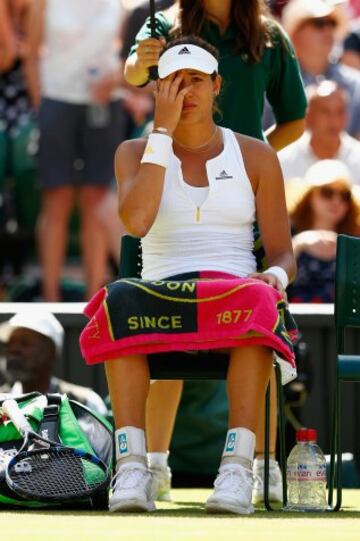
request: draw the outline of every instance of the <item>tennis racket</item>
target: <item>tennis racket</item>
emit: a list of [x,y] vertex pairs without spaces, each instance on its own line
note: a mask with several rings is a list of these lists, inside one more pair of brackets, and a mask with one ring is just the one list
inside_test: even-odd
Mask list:
[[25,498],[44,502],[67,501],[88,497],[109,484],[109,471],[105,464],[97,457],[89,453],[48,440],[40,436],[34,431],[14,399],[8,399],[3,402],[2,407],[3,412],[13,423],[24,439],[24,443],[17,454],[6,465],[5,476],[8,486],[17,494]]

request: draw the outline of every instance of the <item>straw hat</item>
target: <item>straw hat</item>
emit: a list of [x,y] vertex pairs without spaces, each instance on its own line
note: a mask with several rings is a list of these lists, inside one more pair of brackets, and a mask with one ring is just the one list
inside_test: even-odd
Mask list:
[[290,0],[284,8],[282,12],[282,25],[286,31],[291,37],[301,24],[310,19],[319,18],[330,16],[337,21],[336,36],[339,39],[344,38],[348,30],[348,19],[341,5],[336,5],[339,3],[326,0]]
[[353,184],[353,180],[349,169],[342,161],[333,159],[328,159],[324,160],[320,160],[316,162],[308,168],[303,178],[294,178],[288,181],[285,186],[287,207],[290,214],[304,198],[313,188],[334,183],[341,183],[346,188],[350,189],[355,199],[360,203],[360,187]]

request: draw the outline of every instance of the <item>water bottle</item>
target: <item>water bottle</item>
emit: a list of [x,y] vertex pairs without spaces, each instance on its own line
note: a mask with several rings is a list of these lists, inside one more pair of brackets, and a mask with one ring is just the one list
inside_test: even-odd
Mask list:
[[[90,127],[99,128],[104,128],[109,125],[110,119],[110,113],[109,104],[105,103],[95,102],[93,101],[88,104],[87,109],[87,122]],[[100,75],[100,70],[96,67],[90,67],[88,70],[88,75],[89,89],[99,79]]]
[[287,473],[288,499],[287,510],[292,511],[324,511],[327,509],[326,490],[326,460],[324,455],[317,443],[317,430],[303,428],[296,431],[296,444],[290,453],[287,462]]

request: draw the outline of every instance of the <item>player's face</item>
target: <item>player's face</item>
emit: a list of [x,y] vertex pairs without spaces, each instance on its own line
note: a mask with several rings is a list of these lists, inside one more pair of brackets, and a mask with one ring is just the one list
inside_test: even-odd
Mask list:
[[184,97],[180,122],[193,122],[206,119],[207,117],[212,118],[214,100],[220,89],[220,77],[218,76],[214,79],[208,74],[195,70],[185,69],[175,73],[181,75],[182,79],[179,90],[185,87],[189,87],[189,90]]

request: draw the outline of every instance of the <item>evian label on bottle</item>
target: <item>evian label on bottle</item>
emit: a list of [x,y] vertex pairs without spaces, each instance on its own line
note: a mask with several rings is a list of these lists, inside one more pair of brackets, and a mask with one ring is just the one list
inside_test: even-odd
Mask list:
[[322,481],[326,482],[326,464],[311,464],[313,465],[305,464],[298,464],[297,467],[291,466],[287,468],[287,481]]

